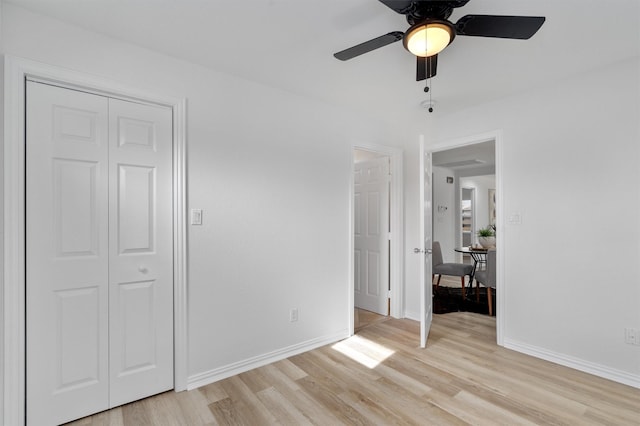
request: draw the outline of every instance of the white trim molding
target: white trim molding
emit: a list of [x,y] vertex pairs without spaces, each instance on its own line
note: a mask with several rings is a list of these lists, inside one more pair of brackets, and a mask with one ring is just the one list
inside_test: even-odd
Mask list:
[[504,235],[504,222],[503,157],[503,141],[502,130],[495,130],[484,133],[465,137],[436,144],[429,147],[431,153],[491,141],[495,141],[495,162],[496,192],[498,195],[496,201],[496,244],[497,250],[496,303],[496,323],[497,345],[504,346],[504,332],[505,328],[504,319],[505,306],[507,287],[504,282],[505,270],[504,254],[506,251]]
[[404,283],[404,189],[403,178],[404,174],[403,159],[403,149],[373,144],[357,143],[352,146],[351,172],[349,196],[349,220],[350,243],[349,252],[351,257],[349,262],[350,268],[349,303],[350,330],[353,335],[354,295],[354,218],[354,167],[353,150],[362,150],[390,157],[391,182],[390,201],[390,231],[391,235],[390,246],[390,289],[391,293],[390,316],[401,319],[404,315],[404,296],[405,292]]
[[317,338],[271,352],[263,354],[244,360],[191,376],[188,379],[187,390],[191,390],[244,372],[300,354],[344,339],[350,336],[349,332],[346,330],[333,335]]
[[504,340],[504,347],[519,352],[557,364],[590,374],[634,387],[640,389],[640,375],[633,374],[598,364],[578,358],[569,356],[542,348],[514,340],[506,338]]
[[11,425],[22,425],[25,421],[25,222],[25,164],[24,142],[25,138],[25,81],[29,79],[127,100],[166,106],[173,110],[173,151],[174,191],[173,198],[174,234],[174,333],[175,337],[174,378],[175,391],[185,390],[187,385],[187,256],[186,233],[186,100],[147,92],[86,74],[16,57],[4,56],[4,161],[3,226],[4,230],[2,300],[4,322],[3,327],[3,349],[2,424]]

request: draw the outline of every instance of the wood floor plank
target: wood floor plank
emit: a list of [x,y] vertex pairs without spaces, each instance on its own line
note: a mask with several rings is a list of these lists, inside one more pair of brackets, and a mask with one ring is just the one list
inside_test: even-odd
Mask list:
[[366,418],[369,424],[402,425],[413,424],[417,424],[399,416],[392,411],[385,408],[385,406],[378,403],[360,392],[354,390],[350,390],[339,395],[342,400],[359,412],[362,416]]
[[92,416],[86,417],[73,422],[67,423],[66,426],[124,426],[124,421],[122,411],[122,407],[118,407],[111,410],[104,411],[96,414]]
[[148,398],[140,401],[148,417],[151,424],[159,426],[188,426],[189,422],[177,399],[174,392],[168,392],[158,395],[154,398]]
[[342,424],[357,425],[368,425],[368,420],[352,407],[341,400],[337,395],[342,392],[336,393],[331,389],[324,386],[325,381],[317,381],[310,377],[306,377],[298,381],[301,387],[328,411],[332,413]]
[[201,387],[195,390],[201,393],[205,398],[208,404],[219,401],[224,399],[229,398],[229,396],[222,387],[222,381],[214,383],[212,383]]
[[382,403],[386,406],[390,406],[394,407],[396,413],[400,412],[402,416],[411,420],[411,423],[424,424],[428,423],[446,425],[461,425],[469,424],[449,411],[434,403],[427,397],[433,390],[433,389],[423,395],[416,395],[391,379],[385,377],[377,381],[382,393]]
[[231,398],[226,398],[212,403],[208,406],[218,424],[229,425],[241,425],[248,424],[249,419],[243,417],[242,407],[238,407],[232,400]]
[[186,392],[170,393],[177,401],[180,407],[180,411],[184,417],[188,425],[217,425],[215,418],[208,407],[209,402],[206,398],[203,393],[195,391],[190,392]]
[[[210,404],[209,407],[219,423],[223,423],[230,418],[234,421],[239,420],[241,424],[273,424],[277,421],[273,416],[264,406],[242,378],[242,375],[237,375],[223,381],[221,385],[224,390],[229,396],[227,399]],[[220,403],[221,408],[219,411],[216,405]],[[217,417],[220,412],[223,417],[221,418]]]
[[306,376],[307,374],[305,371],[300,369],[288,359],[284,359],[273,364],[270,364],[276,367],[286,375],[286,376],[295,381]]
[[148,426],[152,425],[151,420],[144,406],[141,401],[137,401],[132,403],[122,406],[122,411],[123,423],[126,425],[131,425]]
[[270,387],[257,393],[258,397],[267,409],[277,418],[279,423],[295,425],[313,425],[313,424],[300,409],[298,409],[290,399],[283,395],[274,387]]
[[[338,425],[342,423],[336,416],[311,394],[298,384],[298,389],[294,390],[287,387],[277,389],[280,394],[294,406],[299,410],[301,414],[313,424],[318,426],[325,425]],[[298,380],[303,380],[309,376],[306,376]]]
[[419,348],[419,324],[415,321],[382,317],[368,313],[358,315],[358,331],[355,337],[255,369],[188,392],[170,392],[73,422],[74,426],[95,425],[114,426],[177,425],[381,425],[623,425],[640,426],[640,390],[496,346],[495,317],[467,312],[455,312],[434,316],[427,348]]

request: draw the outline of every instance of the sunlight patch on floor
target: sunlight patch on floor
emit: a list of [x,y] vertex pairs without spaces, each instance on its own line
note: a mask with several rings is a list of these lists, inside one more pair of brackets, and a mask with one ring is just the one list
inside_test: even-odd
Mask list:
[[396,352],[374,342],[356,335],[332,345],[332,348],[337,351],[366,367],[373,369],[386,359]]

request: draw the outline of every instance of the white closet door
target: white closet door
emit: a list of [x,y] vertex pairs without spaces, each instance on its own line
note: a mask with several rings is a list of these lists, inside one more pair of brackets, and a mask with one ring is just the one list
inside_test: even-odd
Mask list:
[[171,109],[134,103],[28,81],[27,86],[27,219],[27,423],[35,425],[59,424],[168,390],[173,388],[172,129]]
[[57,424],[108,408],[109,377],[108,370],[108,179],[107,98],[32,82],[27,82],[27,112],[26,241],[27,381],[27,422],[34,425]]
[[109,217],[110,251],[109,277],[110,311],[110,406],[116,406],[173,388],[173,293],[172,212],[172,122],[171,109],[109,99],[110,211]]

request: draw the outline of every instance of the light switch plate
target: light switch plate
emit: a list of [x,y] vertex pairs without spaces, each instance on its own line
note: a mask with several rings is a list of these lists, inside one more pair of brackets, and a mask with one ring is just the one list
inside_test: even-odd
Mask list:
[[515,212],[508,216],[508,223],[512,225],[518,225],[522,224],[522,217],[521,213],[517,212]]
[[202,225],[202,209],[192,209],[191,212],[191,224],[194,225]]

